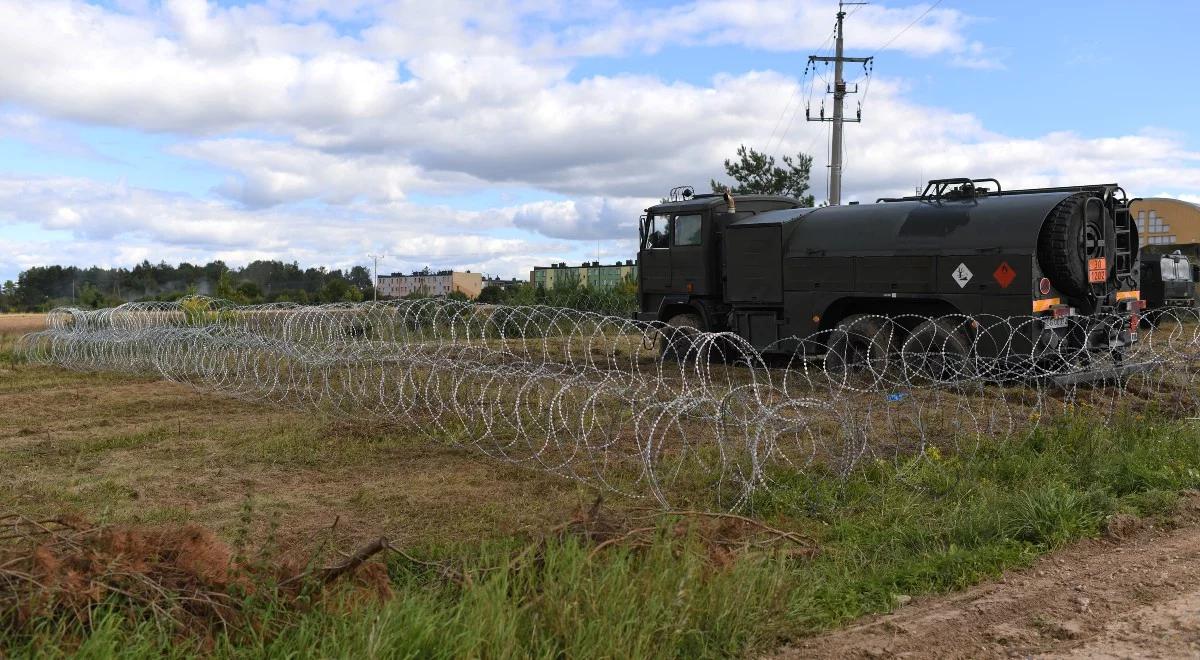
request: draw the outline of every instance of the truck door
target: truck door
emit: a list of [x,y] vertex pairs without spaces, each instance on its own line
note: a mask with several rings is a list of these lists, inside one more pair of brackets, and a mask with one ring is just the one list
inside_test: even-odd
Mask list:
[[708,258],[707,251],[710,247],[704,241],[707,220],[702,212],[695,212],[675,215],[672,227],[671,272],[671,287],[674,292],[701,295],[708,295]]
[[643,293],[671,293],[670,215],[652,215],[647,217],[643,226],[641,248],[639,254],[639,274]]

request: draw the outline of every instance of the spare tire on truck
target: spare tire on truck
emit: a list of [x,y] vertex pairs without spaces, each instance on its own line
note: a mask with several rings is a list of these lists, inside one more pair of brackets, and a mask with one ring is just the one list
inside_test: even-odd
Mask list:
[[1045,275],[1058,290],[1071,297],[1087,297],[1092,289],[1088,279],[1088,263],[1090,259],[1105,258],[1109,275],[1115,266],[1115,244],[1106,240],[1106,228],[1112,221],[1107,215],[1104,205],[1099,203],[1089,203],[1088,199],[1099,199],[1085,193],[1070,197],[1060,202],[1050,214],[1042,227],[1037,244],[1038,260]]

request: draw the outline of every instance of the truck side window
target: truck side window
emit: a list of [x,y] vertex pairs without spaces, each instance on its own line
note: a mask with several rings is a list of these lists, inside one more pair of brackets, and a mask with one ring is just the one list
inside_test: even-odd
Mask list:
[[698,214],[690,215],[679,215],[675,217],[674,234],[674,246],[693,246],[701,244],[701,216]]
[[647,222],[647,230],[644,249],[669,248],[669,233],[668,229],[669,219],[667,216],[651,216]]

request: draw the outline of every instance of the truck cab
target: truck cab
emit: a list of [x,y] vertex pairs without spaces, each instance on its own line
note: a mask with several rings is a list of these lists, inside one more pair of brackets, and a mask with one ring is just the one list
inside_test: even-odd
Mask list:
[[799,208],[798,200],[785,196],[712,194],[688,195],[686,189],[683,194],[647,209],[640,222],[638,262],[639,310],[637,318],[644,321],[681,322],[685,319],[698,330],[717,331],[727,329],[729,307],[723,302],[725,283],[722,246],[723,231],[732,222],[772,210]]

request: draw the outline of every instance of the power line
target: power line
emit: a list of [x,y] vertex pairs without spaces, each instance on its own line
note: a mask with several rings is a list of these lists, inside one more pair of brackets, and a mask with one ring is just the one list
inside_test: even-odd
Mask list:
[[[799,95],[803,86],[804,79],[807,75],[808,67],[806,67],[805,74],[796,86],[780,114],[766,143],[767,153],[771,153],[771,144],[774,140],[785,115],[787,115],[788,110],[792,105],[792,101],[796,99]],[[833,30],[817,50],[822,53],[836,36],[836,25]],[[789,128],[794,118],[795,114],[799,106],[793,110],[792,118],[788,122]],[[806,100],[806,104],[811,101],[812,92],[810,84],[809,94]],[[781,147],[784,137],[780,136],[779,144]]]
[[872,56],[876,55],[887,47],[911,28],[942,3],[944,0],[936,0],[929,8],[899,32],[886,42],[883,46],[879,47]]

